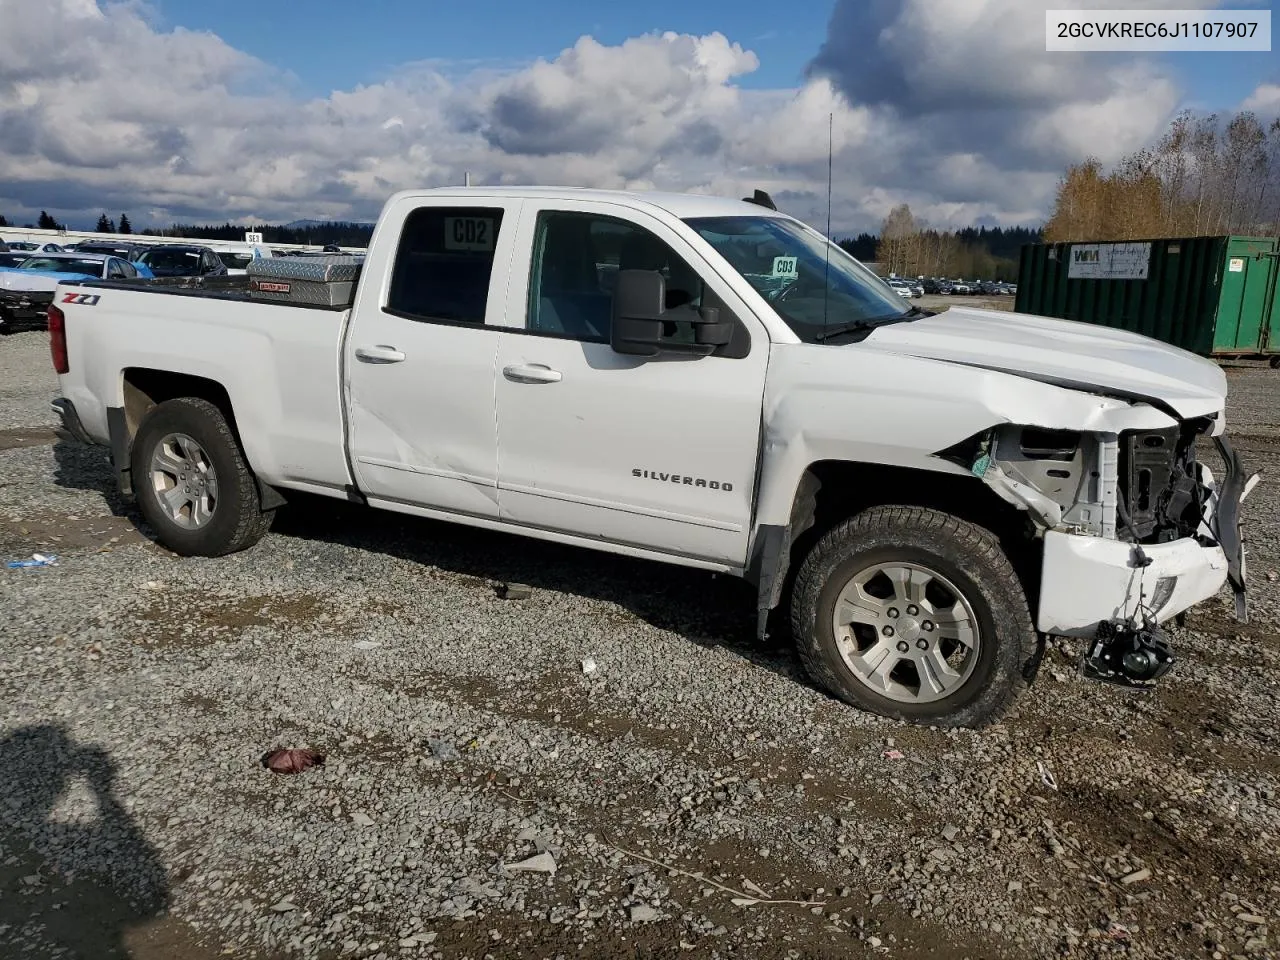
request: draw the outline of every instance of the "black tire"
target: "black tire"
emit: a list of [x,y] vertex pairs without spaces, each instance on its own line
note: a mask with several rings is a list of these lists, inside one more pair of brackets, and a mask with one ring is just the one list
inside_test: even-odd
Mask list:
[[[869,509],[834,527],[817,542],[799,569],[792,592],[792,627],[799,654],[813,680],[839,700],[881,715],[908,722],[945,727],[981,727],[999,720],[1011,707],[1026,684],[1024,669],[1037,656],[1038,640],[1022,585],[994,533],[943,512],[918,507],[886,506]],[[842,657],[833,622],[835,603],[848,581],[860,572],[880,563],[905,563],[925,566],[949,580],[972,609],[980,633],[972,671],[951,693],[929,703],[906,702],[882,695],[863,682]]]
[[[143,516],[163,544],[174,552],[186,556],[221,556],[245,549],[255,544],[265,535],[274,517],[274,510],[261,510],[257,483],[229,424],[218,407],[206,400],[188,397],[166,401],[152,408],[143,419],[132,444],[130,464],[134,492]],[[151,478],[151,460],[158,446],[170,434],[185,434],[202,447],[216,472],[218,492],[208,523],[198,528],[188,529],[176,523],[163,506]]]
[[1270,356],[1269,364],[1272,369],[1280,369],[1280,354]]

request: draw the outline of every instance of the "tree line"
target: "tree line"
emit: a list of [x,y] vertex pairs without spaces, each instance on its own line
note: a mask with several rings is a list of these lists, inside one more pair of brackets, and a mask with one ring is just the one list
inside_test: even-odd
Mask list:
[[[372,234],[373,224],[346,222],[318,223],[295,227],[266,225],[249,225],[227,223],[220,225],[192,225],[174,224],[168,228],[151,228],[135,231],[127,214],[122,212],[117,220],[113,220],[105,212],[100,215],[95,227],[95,232],[111,234],[136,234],[141,236],[242,241],[246,232],[262,233],[266,244],[313,246],[329,244],[359,247],[367,246]],[[26,229],[66,230],[65,226],[47,212],[42,210],[36,224],[25,224]],[[20,226],[0,215],[0,228]]]
[[1093,158],[1069,167],[1059,184],[1054,209],[1044,229],[1046,241],[1114,241],[1171,237],[1241,234],[1280,236],[1280,118],[1265,125],[1253,112],[1243,111],[1227,117],[1183,113],[1174,118],[1161,138],[1152,146],[1127,155],[1108,171]]
[[228,222],[221,225],[207,225],[175,224],[166,230],[143,230],[145,235],[231,241],[242,241],[246,232],[262,233],[265,244],[288,245],[317,245],[336,244],[340,246],[367,247],[373,231],[373,224],[346,222],[318,223],[295,227],[286,226],[233,224]]
[[1041,242],[1041,230],[1022,227],[970,227],[955,231],[932,228],[913,215],[908,205],[902,204],[893,209],[883,222],[878,236],[866,233],[838,243],[859,260],[873,260],[879,264],[882,272],[911,277],[934,276],[953,278],[1014,280],[1017,276],[1019,251],[1024,244]]

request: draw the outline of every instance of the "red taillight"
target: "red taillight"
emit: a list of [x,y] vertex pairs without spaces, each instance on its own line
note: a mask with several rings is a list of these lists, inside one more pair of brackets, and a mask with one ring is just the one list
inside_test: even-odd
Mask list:
[[52,359],[56,374],[69,374],[69,362],[67,349],[64,313],[56,305],[50,305],[48,309],[48,328],[50,336],[50,347]]

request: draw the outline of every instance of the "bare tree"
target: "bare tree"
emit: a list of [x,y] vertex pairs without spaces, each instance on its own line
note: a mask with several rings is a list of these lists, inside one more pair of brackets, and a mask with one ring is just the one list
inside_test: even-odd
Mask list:
[[893,208],[882,224],[879,244],[877,250],[877,260],[891,273],[905,273],[917,255],[919,228],[907,204],[901,204]]

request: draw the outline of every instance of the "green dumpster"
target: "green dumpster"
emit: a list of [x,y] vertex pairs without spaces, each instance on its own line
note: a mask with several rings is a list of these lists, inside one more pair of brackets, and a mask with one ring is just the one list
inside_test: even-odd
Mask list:
[[1206,356],[1280,357],[1280,291],[1276,280],[1280,270],[1280,243],[1274,238],[1218,236],[1101,243],[1030,244],[1022,248],[1015,310],[1135,331]]

